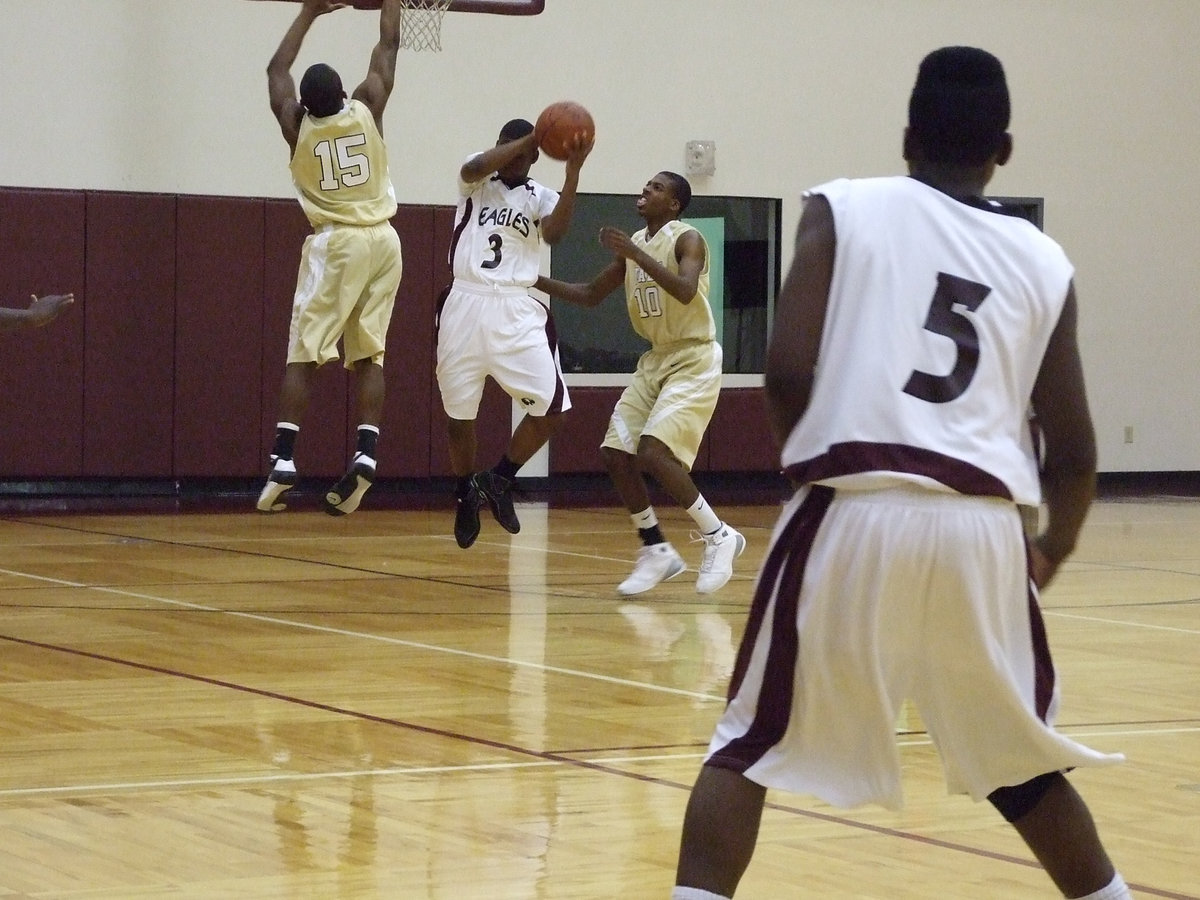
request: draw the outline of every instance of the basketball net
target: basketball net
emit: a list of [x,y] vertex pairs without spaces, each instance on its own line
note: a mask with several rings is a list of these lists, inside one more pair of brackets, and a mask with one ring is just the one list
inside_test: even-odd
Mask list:
[[401,11],[401,29],[400,48],[416,51],[432,51],[436,52],[441,50],[441,25],[443,17],[452,0],[408,0]]

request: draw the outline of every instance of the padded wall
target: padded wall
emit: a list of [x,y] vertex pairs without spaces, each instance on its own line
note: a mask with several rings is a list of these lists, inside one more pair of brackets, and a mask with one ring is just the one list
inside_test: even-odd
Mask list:
[[723,390],[706,437],[706,442],[710,445],[708,467],[714,471],[774,472],[780,469],[778,450],[769,429],[764,402],[763,388],[736,388]]
[[87,192],[86,217],[86,282],[83,415],[83,474],[106,477],[156,478],[173,476],[173,429],[175,334],[176,197],[171,195]]
[[75,293],[75,305],[44,329],[25,328],[1,333],[3,362],[0,366],[0,474],[30,478],[78,476],[83,473],[83,403],[85,312],[85,196],[80,192],[0,189],[0,306],[28,307],[31,295]]
[[[310,229],[297,203],[285,200],[0,188],[0,304],[27,305],[29,294],[75,292],[77,304],[47,328],[0,333],[5,359],[0,375],[5,426],[0,432],[0,479],[262,477],[278,415],[278,399],[300,251]],[[435,301],[451,276],[446,258],[453,224],[452,207],[402,206],[393,222],[402,239],[405,266],[385,362],[388,389],[379,459],[381,477],[436,478],[450,473],[445,417],[435,379]],[[302,476],[336,478],[343,472],[354,441],[353,382],[338,362],[319,369],[296,453]],[[762,407],[762,389],[725,390],[694,470],[773,471],[778,467]],[[550,451],[551,474],[603,472],[598,448],[620,388],[574,388],[572,409]],[[493,465],[508,447],[512,401],[490,380],[478,415],[479,469]]]
[[174,440],[176,476],[254,476],[263,471],[264,450],[258,425],[262,414],[262,379],[260,374],[263,339],[262,301],[264,278],[264,201],[255,199],[180,197],[177,205]]
[[434,342],[434,308],[439,280],[435,281],[436,210],[433,206],[400,207],[393,222],[402,241],[403,273],[389,332],[388,349],[385,359],[386,397],[379,447],[379,477],[426,477],[430,475],[430,436],[428,411],[439,401],[433,379]]

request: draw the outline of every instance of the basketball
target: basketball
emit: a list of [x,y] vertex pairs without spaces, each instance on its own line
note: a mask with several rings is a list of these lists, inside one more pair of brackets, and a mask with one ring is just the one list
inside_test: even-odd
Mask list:
[[535,132],[540,149],[553,159],[561,161],[566,159],[576,135],[582,135],[585,141],[594,137],[594,121],[588,110],[580,104],[572,101],[559,101],[549,105],[540,114],[535,125]]

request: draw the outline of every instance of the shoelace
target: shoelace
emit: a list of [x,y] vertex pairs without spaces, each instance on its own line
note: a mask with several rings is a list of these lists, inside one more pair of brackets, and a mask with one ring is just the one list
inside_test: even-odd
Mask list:
[[718,532],[711,537],[711,538],[695,530],[689,531],[689,539],[691,543],[701,542],[705,545],[699,570],[701,572],[710,572],[715,561],[716,550],[719,543],[717,539],[722,529],[718,529]]

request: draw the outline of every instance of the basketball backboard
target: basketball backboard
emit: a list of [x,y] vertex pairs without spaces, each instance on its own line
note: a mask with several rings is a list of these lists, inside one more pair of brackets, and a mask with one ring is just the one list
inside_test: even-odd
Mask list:
[[[487,13],[507,15],[535,15],[543,12],[545,0],[451,0],[447,11],[467,13]],[[380,9],[380,0],[343,0],[356,9],[375,10]]]

